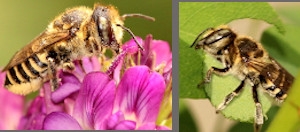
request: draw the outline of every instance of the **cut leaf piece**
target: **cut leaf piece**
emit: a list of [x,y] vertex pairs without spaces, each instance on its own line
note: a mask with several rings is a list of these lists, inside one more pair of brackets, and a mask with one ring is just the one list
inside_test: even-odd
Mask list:
[[[251,122],[251,124],[254,120],[255,110],[255,105],[253,100],[252,91],[252,87],[248,84],[246,82],[246,85],[239,95],[233,99],[229,105],[223,110],[221,112],[225,117],[243,122]],[[211,83],[205,89],[209,97],[212,104],[216,107],[221,103],[222,103],[226,96],[236,89],[239,85],[242,82],[235,77],[228,75],[230,76],[220,76],[214,75],[213,74]],[[272,104],[272,100],[268,97],[269,95],[263,92],[263,89],[259,88],[258,93],[260,102],[261,102],[263,108],[263,112],[265,116],[267,111],[268,111]],[[219,62],[207,54],[205,62],[208,66],[223,67]]]

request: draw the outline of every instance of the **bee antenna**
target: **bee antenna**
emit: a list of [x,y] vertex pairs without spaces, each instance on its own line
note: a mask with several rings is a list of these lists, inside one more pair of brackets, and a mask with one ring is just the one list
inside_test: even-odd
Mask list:
[[214,28],[208,28],[206,29],[199,34],[196,38],[193,43],[190,47],[193,47],[196,43],[197,41],[198,43],[198,40],[200,37],[201,36],[206,32],[209,30],[212,30]]
[[132,37],[140,49],[143,51],[144,49],[141,45],[137,40],[135,36],[132,31],[128,28],[122,25],[118,24],[115,25],[120,27],[121,27],[121,28],[129,33]]
[[155,18],[153,17],[142,14],[135,13],[133,14],[126,14],[122,15],[122,19],[124,20],[128,17],[137,17],[145,19],[151,21],[155,21]]

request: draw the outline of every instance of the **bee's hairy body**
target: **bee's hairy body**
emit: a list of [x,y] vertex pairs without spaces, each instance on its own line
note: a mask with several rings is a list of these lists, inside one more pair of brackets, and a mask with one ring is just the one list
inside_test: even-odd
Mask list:
[[255,127],[257,131],[263,123],[263,118],[261,105],[258,98],[257,92],[257,88],[260,87],[264,88],[270,95],[280,102],[284,100],[287,96],[287,92],[290,87],[293,83],[294,77],[283,68],[280,64],[270,57],[261,44],[255,41],[251,37],[239,35],[232,31],[228,26],[223,25],[216,28],[209,28],[198,35],[192,46],[195,45],[195,49],[202,49],[209,54],[215,58],[223,64],[225,68],[221,68],[211,67],[207,73],[205,80],[201,83],[206,83],[210,82],[212,74],[216,74],[221,76],[230,74],[233,75],[241,80],[240,84],[232,93],[228,94],[222,103],[218,106],[217,111],[218,112],[226,107],[231,101],[234,97],[238,95],[245,85],[245,83],[251,84],[253,95],[253,99],[256,106]]
[[[3,71],[7,71],[5,85],[12,92],[19,94],[24,95],[37,90],[41,87],[44,82],[50,79],[54,85],[58,85],[56,78],[56,68],[59,67],[70,69],[74,68],[72,61],[80,58],[84,56],[98,55],[102,55],[102,50],[106,47],[112,49],[118,54],[123,35],[123,29],[118,26],[123,26],[123,18],[119,15],[117,10],[112,6],[104,6],[99,4],[95,4],[94,9],[92,9],[85,7],[78,7],[69,9],[57,17],[51,22],[46,30],[27,45],[15,54]],[[54,86],[55,89],[58,86]]]

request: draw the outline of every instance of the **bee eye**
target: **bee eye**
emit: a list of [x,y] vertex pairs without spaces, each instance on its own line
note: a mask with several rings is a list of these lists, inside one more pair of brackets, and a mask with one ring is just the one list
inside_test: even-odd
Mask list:
[[103,12],[107,12],[107,8],[105,7],[100,10]]
[[208,45],[212,44],[229,36],[233,34],[232,33],[230,30],[226,29],[222,29],[215,31],[208,36],[205,42],[206,45]]

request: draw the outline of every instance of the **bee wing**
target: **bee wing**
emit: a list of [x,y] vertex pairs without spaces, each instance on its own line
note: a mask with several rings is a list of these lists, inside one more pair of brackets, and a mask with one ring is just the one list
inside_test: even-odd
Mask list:
[[278,75],[284,73],[287,78],[293,78],[293,76],[284,69],[276,60],[271,57],[268,57],[268,58],[260,60],[261,59],[254,59],[249,62],[249,66],[256,70],[258,72],[266,79],[273,81],[275,81],[281,75]]
[[269,57],[270,61],[279,68],[284,69],[278,62],[279,61],[277,61],[273,58],[270,56]]
[[60,41],[69,37],[69,31],[61,31],[59,32],[49,32],[51,33],[44,32],[42,33],[34,39],[28,44],[20,50],[14,54],[14,55],[12,58],[3,70],[4,72],[12,67],[17,65],[23,62],[28,58],[35,53],[39,52],[49,46],[54,44],[59,41]]
[[283,73],[287,75],[286,76],[294,77],[281,65],[279,65],[281,64],[277,62],[279,61],[277,61],[271,57],[269,57],[271,61],[274,65],[277,65],[275,66],[279,68],[276,69],[283,71],[281,72],[285,72]]
[[253,58],[248,62],[248,66],[250,66],[247,68],[252,68],[257,71],[260,72],[262,71],[264,67],[270,63],[270,62],[260,59],[253,59]]
[[250,58],[252,59],[246,64],[248,64],[248,68],[249,72],[254,71],[252,72],[258,73],[267,79],[272,80],[278,75],[275,74],[277,73],[272,71],[278,71],[278,67],[277,66],[273,64],[272,60],[268,58],[262,58],[258,59],[254,58]]

